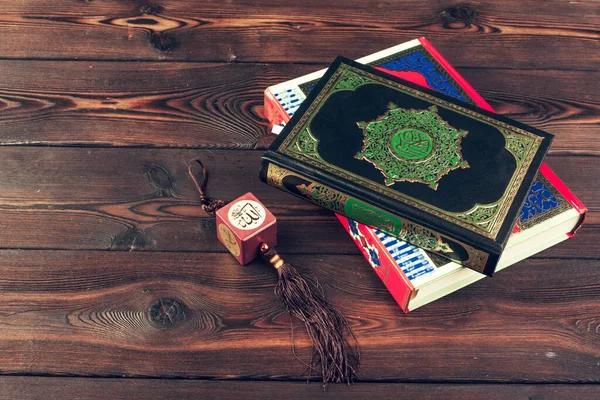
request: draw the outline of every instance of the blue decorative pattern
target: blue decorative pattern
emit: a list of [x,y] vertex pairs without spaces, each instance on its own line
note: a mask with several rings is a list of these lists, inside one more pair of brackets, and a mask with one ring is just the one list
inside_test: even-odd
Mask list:
[[298,90],[293,88],[288,88],[282,92],[274,93],[277,100],[281,105],[286,113],[291,117],[294,113],[300,106],[302,99],[298,96],[302,93]]
[[435,268],[433,264],[421,249],[396,238],[379,231],[375,229],[375,233],[399,266],[408,278],[411,281],[420,276],[433,272]]
[[[420,73],[426,80],[430,87],[439,92],[465,102],[469,102],[460,92],[458,88],[451,82],[447,78],[423,52],[416,51],[412,53],[380,64],[374,64],[378,67],[393,71],[414,72]],[[308,84],[314,84],[305,88],[307,95],[316,86],[317,80]]]
[[357,237],[361,236],[361,235],[358,229],[358,225],[357,222],[351,219],[347,219],[349,225],[350,233],[353,237]]
[[366,251],[365,257],[366,257],[373,268],[381,267],[381,263],[378,251],[374,244],[369,244],[364,236],[358,228],[357,222],[351,219],[347,219],[349,227],[349,234],[355,241],[359,242],[361,247]]
[[465,102],[468,102],[460,93],[457,87],[452,84],[420,50],[413,53],[378,65],[376,66],[395,71],[412,71],[417,72],[424,76],[430,87],[439,92]]
[[538,180],[534,182],[528,195],[521,209],[519,221],[522,222],[526,221],[538,215],[559,207],[560,203],[559,199],[553,195],[549,188],[542,182]]
[[368,252],[370,264],[377,266],[381,266],[381,264],[377,250],[373,248],[368,248],[367,250]]

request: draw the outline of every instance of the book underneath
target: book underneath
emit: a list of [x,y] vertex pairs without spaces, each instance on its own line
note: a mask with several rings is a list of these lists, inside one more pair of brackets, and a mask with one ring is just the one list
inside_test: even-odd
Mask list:
[[[378,230],[340,215],[335,215],[402,310],[408,312],[445,296],[483,278],[483,275],[454,262],[450,262]],[[498,271],[572,237],[583,222],[587,209],[550,168],[543,163],[524,204],[503,255],[513,257],[499,261]],[[387,73],[493,112],[492,108],[425,37],[421,37],[358,59],[361,64],[369,65]],[[278,135],[326,71],[325,69],[268,87],[265,91],[265,114],[273,127],[273,132]]]

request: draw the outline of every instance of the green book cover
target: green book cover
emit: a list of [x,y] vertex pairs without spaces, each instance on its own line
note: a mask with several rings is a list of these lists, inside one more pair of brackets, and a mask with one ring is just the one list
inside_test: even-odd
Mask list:
[[261,178],[268,183],[460,263],[477,271],[491,275],[502,252],[528,190],[552,139],[552,135],[415,85],[339,56],[263,157]]

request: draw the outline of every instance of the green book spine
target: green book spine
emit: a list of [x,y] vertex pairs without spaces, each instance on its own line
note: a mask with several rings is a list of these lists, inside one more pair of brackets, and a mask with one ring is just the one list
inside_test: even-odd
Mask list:
[[414,245],[442,256],[459,262],[468,267],[479,272],[483,273],[489,258],[498,258],[500,254],[478,249],[465,243],[457,241],[415,222],[399,216],[367,203],[324,184],[314,181],[303,175],[263,159],[260,175],[260,179],[272,186],[309,201],[315,204],[389,234]]

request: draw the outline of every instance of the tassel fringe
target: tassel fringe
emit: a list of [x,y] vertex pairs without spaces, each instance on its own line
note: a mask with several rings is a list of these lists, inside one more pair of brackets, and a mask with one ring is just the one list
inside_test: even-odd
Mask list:
[[350,384],[357,376],[357,371],[360,361],[360,356],[356,340],[345,317],[324,299],[324,295],[318,284],[311,284],[299,274],[291,264],[284,262],[275,250],[263,244],[261,251],[266,259],[277,268],[279,280],[275,290],[276,295],[290,314],[304,322],[306,329],[314,347],[315,355],[315,364],[321,364],[321,371],[324,386],[329,382]]

